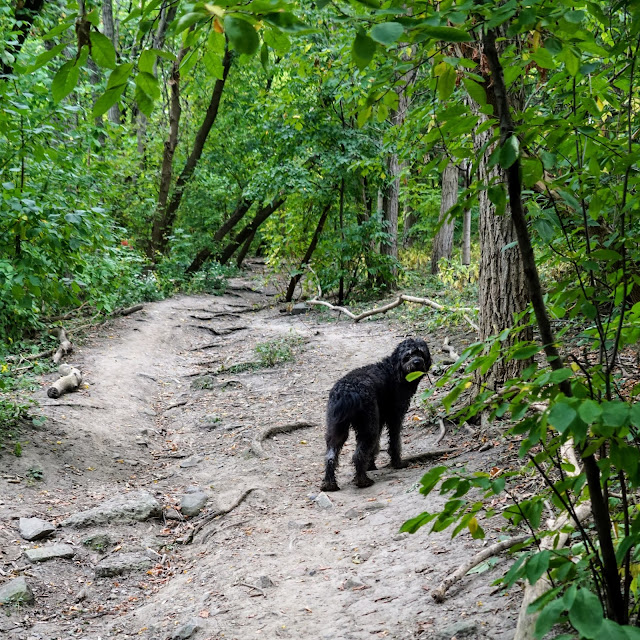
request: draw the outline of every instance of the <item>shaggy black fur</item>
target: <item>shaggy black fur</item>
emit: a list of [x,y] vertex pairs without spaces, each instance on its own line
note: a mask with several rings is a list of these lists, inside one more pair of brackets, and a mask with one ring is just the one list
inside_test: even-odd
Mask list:
[[353,370],[338,381],[330,391],[327,412],[327,423],[326,440],[327,446],[325,475],[321,488],[325,491],[339,491],[335,475],[340,452],[347,439],[350,426],[354,429],[356,436],[356,450],[353,457],[355,472],[354,483],[359,487],[370,487],[374,482],[365,472],[376,469],[375,460],[379,452],[382,429],[386,425],[389,435],[389,452],[392,468],[402,468],[400,435],[403,419],[408,409],[411,398],[416,392],[420,378],[410,382],[405,379],[409,373],[418,371],[427,372],[431,364],[430,352],[425,340],[409,338],[399,344],[391,355],[379,362]]

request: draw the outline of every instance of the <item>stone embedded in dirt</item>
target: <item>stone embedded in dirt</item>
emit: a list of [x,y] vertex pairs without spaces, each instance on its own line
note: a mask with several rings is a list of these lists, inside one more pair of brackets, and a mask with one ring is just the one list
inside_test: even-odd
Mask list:
[[300,530],[309,529],[313,527],[313,523],[309,521],[288,521],[288,528],[292,529],[296,529]]
[[357,508],[353,507],[346,512],[345,515],[348,519],[352,519],[359,518],[363,515],[361,511]]
[[145,555],[140,553],[122,553],[105,558],[95,566],[95,573],[96,577],[111,577],[149,569],[153,566],[152,560]]
[[351,577],[347,579],[343,585],[344,590],[345,589],[352,589],[362,587],[364,586],[364,584],[361,580],[356,577]]
[[303,314],[308,313],[310,309],[308,305],[304,303],[296,303],[292,308],[290,312],[290,315],[299,315]]
[[53,559],[70,558],[75,555],[75,550],[69,544],[58,543],[37,548],[25,550],[25,555],[32,563],[49,561]]
[[20,576],[0,586],[0,603],[4,604],[15,603],[30,603],[34,601],[34,594],[23,576]]
[[175,633],[172,637],[172,640],[186,640],[192,636],[201,629],[199,622],[195,619],[193,619],[181,626]]
[[196,487],[188,487],[186,493],[182,497],[180,507],[181,505],[181,512],[184,516],[191,517],[196,516],[202,509],[205,505],[208,499],[207,493]]
[[144,521],[161,515],[162,511],[160,505],[152,495],[145,491],[136,491],[126,494],[118,495],[91,509],[73,515],[62,522],[62,526],[81,527],[106,524],[116,521]]
[[274,588],[275,584],[269,576],[263,575],[257,579],[256,586],[261,589]]
[[20,518],[19,523],[19,527],[20,535],[26,540],[32,541],[44,538],[52,534],[55,530],[55,526],[48,522],[39,518],[34,517],[32,518]]
[[82,540],[82,544],[96,551],[104,553],[108,548],[114,544],[114,542],[108,532],[99,532],[86,537]]
[[314,500],[314,501],[317,506],[322,509],[329,509],[334,507],[333,503],[329,497],[323,492],[319,493]]
[[433,632],[432,639],[435,640],[449,640],[454,637],[458,640],[461,640],[462,638],[477,637],[479,631],[477,623],[471,620],[462,620],[443,629]]
[[387,505],[382,503],[377,502],[373,502],[368,504],[364,506],[364,510],[367,511],[375,511],[380,510],[386,508]]
[[164,518],[167,520],[184,520],[184,518],[176,509],[172,508],[169,508],[165,510],[164,514]]
[[182,468],[187,468],[194,467],[198,464],[204,460],[204,456],[200,455],[194,455],[182,461],[179,466]]
[[400,541],[406,538],[410,535],[408,532],[401,532],[393,535],[391,539],[394,541]]

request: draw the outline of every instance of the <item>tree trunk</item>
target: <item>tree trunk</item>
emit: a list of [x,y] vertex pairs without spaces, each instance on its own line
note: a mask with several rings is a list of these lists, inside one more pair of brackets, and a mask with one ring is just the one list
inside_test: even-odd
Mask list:
[[302,276],[302,271],[308,264],[316,247],[332,205],[332,202],[328,202],[325,206],[322,212],[316,229],[309,245],[300,265],[299,272],[291,278],[286,294],[285,302],[291,302],[296,287]]
[[417,223],[417,217],[412,207],[405,205],[403,219],[403,227],[402,244],[403,248],[408,248],[414,245],[414,238],[410,235],[412,227]]
[[[112,1],[110,0],[103,0],[102,9],[102,15],[104,35],[111,40],[117,55],[119,50],[117,39],[115,35],[115,31]],[[108,117],[109,121],[115,124],[120,124],[120,114],[118,101],[108,109]]]
[[[463,214],[462,243],[462,259],[461,261],[463,265],[471,265],[471,210],[469,206],[465,206]],[[469,189],[469,164],[466,160],[463,161],[464,175],[464,185],[465,189]]]
[[458,201],[458,169],[453,162],[449,162],[444,171],[442,177],[441,203],[439,219],[440,227],[433,241],[431,257],[431,274],[437,274],[439,270],[439,260],[442,258],[450,259],[452,255],[455,220],[447,215],[449,211]]
[[240,268],[250,249],[256,234],[257,230],[256,228],[247,239],[244,243],[237,257],[236,262],[236,267]]
[[9,41],[6,46],[3,58],[1,74],[5,80],[13,73],[15,62],[27,37],[35,19],[43,8],[44,4],[44,0],[16,0],[14,15],[14,24],[12,30],[13,35],[8,38]]
[[152,234],[152,244],[151,251],[152,255],[165,252],[168,244],[168,237],[171,232],[184,191],[185,186],[193,174],[201,155],[207,138],[216,119],[223,90],[231,65],[233,53],[228,50],[225,54],[223,61],[223,78],[216,81],[205,117],[201,126],[196,135],[192,150],[179,177],[176,182],[171,200],[167,206],[158,209],[158,214],[155,219]]
[[240,246],[250,237],[254,234],[262,223],[273,213],[284,204],[286,198],[280,197],[270,204],[261,208],[256,214],[252,222],[247,224],[235,237],[232,241],[229,242],[223,251],[220,258],[220,264],[226,264]]

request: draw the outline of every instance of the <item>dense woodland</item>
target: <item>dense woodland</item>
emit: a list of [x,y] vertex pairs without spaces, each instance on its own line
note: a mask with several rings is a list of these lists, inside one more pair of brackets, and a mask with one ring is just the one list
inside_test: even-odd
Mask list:
[[[17,354],[43,348],[30,340],[74,313],[90,322],[125,306],[182,291],[215,291],[248,256],[261,255],[282,283],[282,301],[316,298],[343,307],[366,304],[404,288],[419,296],[452,296],[439,300],[459,322],[477,325],[478,339],[437,383],[453,385],[444,407],[454,421],[502,418],[519,441],[523,464],[538,473],[547,489],[504,512],[513,524],[526,523],[536,544],[521,553],[503,583],[526,579],[535,612],[529,633],[541,638],[557,621],[567,623],[582,638],[636,638],[639,615],[640,520],[637,491],[640,480],[638,369],[640,326],[640,200],[638,172],[640,5],[635,2],[540,0],[412,2],[255,0],[247,2],[5,0],[1,5],[0,146],[0,284],[1,386],[15,388]],[[404,526],[411,532],[424,525],[484,535],[475,515],[488,511],[483,499],[509,490],[507,476],[453,474],[437,466],[423,478],[423,494],[437,488],[452,495],[443,512],[422,514]],[[568,547],[557,539],[569,522],[575,531]]]

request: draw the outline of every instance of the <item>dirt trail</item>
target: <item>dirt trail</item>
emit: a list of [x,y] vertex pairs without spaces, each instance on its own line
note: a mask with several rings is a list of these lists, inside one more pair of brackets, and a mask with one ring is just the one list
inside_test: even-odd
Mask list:
[[[467,576],[442,604],[435,604],[428,593],[450,572],[484,545],[464,533],[451,542],[450,534],[398,534],[404,520],[441,505],[440,496],[421,497],[416,486],[429,464],[398,471],[384,468],[372,474],[377,483],[363,491],[350,484],[352,441],[348,442],[338,476],[342,491],[329,495],[334,506],[322,510],[314,501],[322,475],[324,409],[329,388],[348,369],[385,357],[410,330],[378,317],[360,324],[321,321],[316,314],[287,315],[253,282],[237,279],[224,296],[185,296],[147,305],[142,313],[117,320],[76,350],[72,362],[84,372],[86,387],[55,402],[46,398],[46,384],[35,394],[48,421],[28,434],[22,458],[4,457],[0,489],[0,584],[24,574],[35,593],[35,605],[7,609],[0,621],[2,637],[28,640],[133,637],[151,640],[229,638],[362,639],[371,637],[448,639],[475,638],[505,640],[512,637],[520,592],[502,595],[488,585],[508,567],[504,559],[488,573]],[[20,539],[17,518],[35,516],[58,523],[71,514],[96,505],[110,497],[140,488],[151,492],[163,506],[164,518],[133,524],[111,524],[86,530],[59,527],[54,538],[74,545],[75,558],[30,565],[22,550],[39,545]],[[108,578],[95,576],[95,565],[105,556],[81,544],[88,534],[107,531],[114,542],[106,556],[138,551],[155,560],[151,570]],[[227,507],[251,489],[242,504],[199,529],[190,545],[177,542],[193,529],[176,508],[188,487],[199,487],[210,496],[203,515]],[[435,448],[437,430],[416,400],[405,421],[404,452],[410,454]],[[267,369],[232,367],[256,360],[255,345],[286,336],[298,336],[295,360]],[[502,454],[499,447],[485,454],[469,451],[477,445],[461,434],[449,434],[441,446],[458,446],[469,452],[450,460],[450,464],[490,468]],[[252,440],[265,428],[302,421],[316,426],[270,437],[263,444],[264,458],[251,453]],[[496,541],[502,521],[483,522],[489,543]],[[439,336],[426,336],[437,361]],[[217,373],[223,365],[235,372]]]

